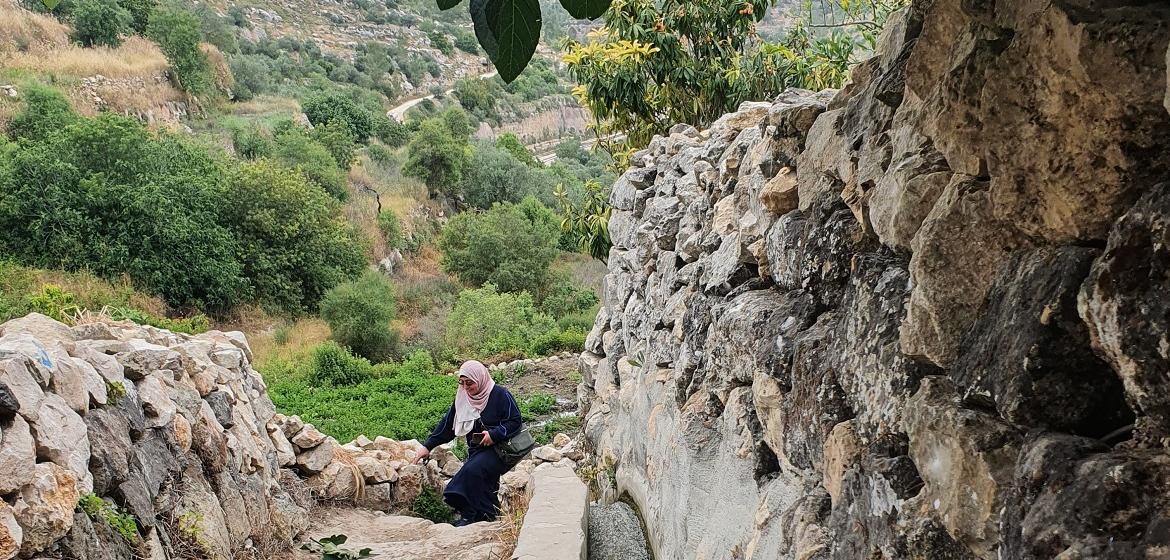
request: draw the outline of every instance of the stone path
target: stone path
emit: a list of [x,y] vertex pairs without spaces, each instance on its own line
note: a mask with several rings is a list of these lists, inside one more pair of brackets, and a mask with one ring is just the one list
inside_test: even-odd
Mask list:
[[[447,524],[435,524],[425,519],[387,514],[375,511],[353,508],[331,508],[314,511],[312,525],[306,534],[316,539],[344,533],[349,539],[343,547],[356,551],[369,546],[378,560],[506,560],[511,550],[499,539],[504,526],[499,522],[475,524],[457,528]],[[302,550],[297,550],[283,560],[316,560],[321,557]]]

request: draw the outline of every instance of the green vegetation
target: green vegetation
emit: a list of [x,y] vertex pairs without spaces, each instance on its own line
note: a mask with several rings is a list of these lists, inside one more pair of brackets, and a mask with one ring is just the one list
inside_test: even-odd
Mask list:
[[321,554],[321,560],[353,560],[372,557],[371,548],[365,548],[355,552],[341,547],[349,539],[345,534],[335,535],[318,540],[310,538],[310,542],[302,545],[301,549]]
[[403,247],[403,235],[401,222],[395,212],[391,209],[384,209],[377,217],[378,226],[386,241],[388,247],[392,249],[399,249]]
[[333,339],[348,347],[357,354],[373,361],[381,361],[391,356],[395,350],[398,342],[398,334],[390,326],[396,314],[395,296],[393,287],[384,275],[375,271],[368,271],[357,280],[337,285],[325,294],[320,307],[321,317],[329,323]]
[[454,512],[444,501],[441,495],[432,488],[428,486],[424,486],[421,493],[414,501],[411,506],[411,511],[418,516],[436,523],[450,523]]
[[551,413],[556,403],[555,396],[547,393],[539,392],[534,394],[520,399],[518,403],[524,422],[530,422],[538,416]]
[[423,121],[407,147],[407,160],[403,167],[403,174],[416,177],[425,182],[432,197],[455,194],[449,190],[460,182],[464,168],[469,158],[468,130],[453,130],[448,119],[433,118]]
[[139,538],[138,527],[134,517],[128,513],[120,511],[115,505],[109,503],[92,493],[87,493],[80,497],[78,507],[93,520],[104,522],[124,539],[131,543],[136,543]]
[[369,111],[361,107],[350,97],[337,91],[313,95],[302,102],[302,108],[305,114],[313,125],[317,126],[335,122],[345,125],[349,130],[354,140],[363,143],[367,141],[372,131],[373,121]]
[[157,8],[151,13],[146,30],[147,35],[158,43],[170,64],[174,80],[179,88],[192,95],[201,96],[212,94],[216,85],[210,62],[198,44],[202,39],[200,20],[192,13],[176,5],[167,4]]
[[128,31],[133,20],[131,13],[116,2],[100,0],[79,0],[73,12],[73,21],[76,41],[86,47],[103,46],[115,47],[121,44],[121,36],[124,32]]
[[[848,32],[849,22],[836,23],[834,33],[817,35],[810,32],[807,18],[778,43],[762,42],[753,28],[775,2],[771,0],[753,0],[739,3],[638,0],[626,0],[606,13],[604,28],[589,43],[571,43],[563,58],[579,85],[574,93],[596,118],[598,131],[603,135],[621,131],[627,139],[613,149],[624,152],[641,147],[676,123],[688,123],[702,128],[747,100],[769,99],[787,87],[804,87],[815,90],[842,85],[855,54],[861,54],[860,39]],[[879,25],[891,11],[907,3],[903,0],[834,1],[836,5]],[[866,29],[860,36],[872,42],[872,34]]]
[[[87,119],[61,113],[51,95],[38,98],[18,120],[24,141],[0,152],[0,223],[6,232],[0,250],[25,265],[68,270],[86,269],[105,279],[128,275],[136,285],[162,296],[171,306],[220,310],[251,301],[290,311],[314,309],[325,291],[363,268],[364,248],[327,194],[294,171],[266,162],[240,163],[182,136],[153,133],[136,120],[110,114]],[[70,123],[54,130],[49,123]]]
[[[424,439],[447,411],[453,401],[456,388],[455,378],[436,374],[433,363],[427,353],[413,353],[397,363],[370,364],[365,359],[354,357],[335,345],[331,353],[339,349],[348,359],[336,359],[342,372],[317,373],[317,360],[307,360],[302,356],[295,356],[270,362],[262,371],[271,397],[278,409],[287,414],[295,414],[341,441],[349,441],[360,435],[382,435],[396,439]],[[359,380],[353,384],[335,384],[321,381],[330,376],[342,376],[347,380]]]
[[478,286],[490,283],[503,291],[516,292],[525,290],[535,294],[546,282],[549,267],[558,254],[559,228],[555,214],[533,198],[527,198],[519,204],[498,204],[483,214],[465,213],[455,216],[443,230],[438,246],[442,252],[444,269],[467,283]]

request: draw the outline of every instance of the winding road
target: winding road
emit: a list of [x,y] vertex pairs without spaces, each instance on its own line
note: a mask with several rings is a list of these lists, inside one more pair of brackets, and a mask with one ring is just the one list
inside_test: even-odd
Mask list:
[[[429,99],[433,99],[437,96],[433,94],[426,96],[412,99],[404,102],[388,111],[386,116],[399,122],[404,122],[404,118],[407,111],[414,107],[423,101]],[[496,76],[499,72],[494,71],[480,75],[480,80],[486,80]],[[445,97],[451,95],[455,89],[449,89],[444,92]]]

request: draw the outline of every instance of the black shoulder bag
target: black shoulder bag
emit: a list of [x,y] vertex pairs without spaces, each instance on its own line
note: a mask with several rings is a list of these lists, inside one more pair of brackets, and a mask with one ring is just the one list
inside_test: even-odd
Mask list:
[[531,450],[536,446],[536,442],[526,427],[522,426],[520,430],[507,439],[492,446],[495,452],[502,462],[506,464],[510,470],[528,455]]

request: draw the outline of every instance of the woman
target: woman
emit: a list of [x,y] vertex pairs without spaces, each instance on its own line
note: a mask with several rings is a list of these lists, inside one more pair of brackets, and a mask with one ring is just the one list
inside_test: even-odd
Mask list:
[[436,446],[449,442],[456,437],[467,436],[469,452],[467,461],[448,484],[444,493],[444,500],[462,515],[453,525],[460,526],[481,521],[493,521],[499,513],[498,493],[500,477],[510,469],[497,455],[491,446],[506,440],[516,434],[522,427],[521,413],[513,397],[507,389],[494,383],[487,368],[479,361],[468,361],[461,366],[459,373],[459,385],[454,403],[444,418],[434,429],[416,458],[415,463],[425,459]]

